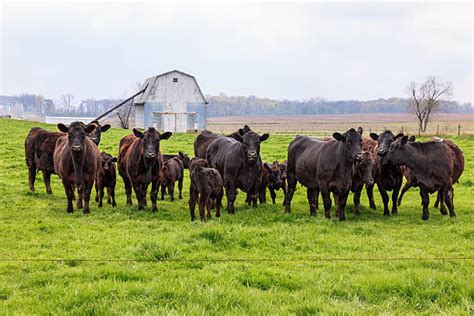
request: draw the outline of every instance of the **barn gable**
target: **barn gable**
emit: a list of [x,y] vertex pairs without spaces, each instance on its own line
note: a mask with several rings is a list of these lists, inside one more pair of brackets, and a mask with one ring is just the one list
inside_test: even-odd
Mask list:
[[161,130],[177,132],[183,132],[197,130],[202,130],[206,128],[206,106],[207,102],[194,76],[185,73],[177,70],[175,70],[146,79],[141,89],[147,88],[143,94],[133,103],[135,107],[135,123],[136,127],[146,128],[152,126]]

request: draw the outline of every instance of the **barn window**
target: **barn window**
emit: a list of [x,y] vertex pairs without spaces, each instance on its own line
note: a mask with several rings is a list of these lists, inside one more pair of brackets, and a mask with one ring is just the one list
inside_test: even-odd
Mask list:
[[178,78],[173,78],[173,82],[176,83],[178,82]]

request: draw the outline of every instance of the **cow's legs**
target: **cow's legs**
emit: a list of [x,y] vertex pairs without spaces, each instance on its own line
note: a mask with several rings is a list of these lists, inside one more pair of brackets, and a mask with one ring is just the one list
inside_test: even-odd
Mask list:
[[78,196],[77,203],[77,207],[78,209],[82,209],[83,207],[83,200],[84,188],[84,184],[80,184],[77,188]]
[[287,182],[288,180],[288,187],[286,201],[285,213],[290,213],[291,211],[291,204],[292,200],[296,187],[297,179],[293,176],[288,175]]
[[166,185],[165,183],[161,183],[161,200],[163,201],[165,198],[166,189]]
[[379,184],[377,184],[377,185],[379,189],[380,194],[381,194],[384,206],[384,216],[390,216],[389,208],[388,207],[389,197],[387,193],[387,192],[384,187],[383,187]]
[[[100,187],[99,190],[99,202],[98,206],[99,208],[103,206],[104,189],[104,187]],[[97,187],[96,185],[96,189],[97,191]]]
[[198,192],[191,187],[190,190],[190,197],[188,202],[189,206],[190,214],[192,222],[193,221],[195,220],[195,206],[197,201],[198,203],[199,197]]
[[182,193],[183,186],[183,182],[184,176],[182,176],[182,177],[178,179],[178,186],[179,194],[178,198],[181,199],[183,198]]
[[128,178],[126,177],[122,177],[123,179],[125,189],[127,200],[126,204],[131,206],[133,205],[132,198],[132,186]]
[[159,180],[155,180],[157,181],[152,181],[152,185],[150,195],[150,199],[152,203],[152,212],[157,212],[157,198],[158,194]]
[[287,190],[286,181],[284,181],[282,185],[282,190],[284,194],[283,206],[285,206],[287,201]]
[[221,190],[216,196],[215,206],[216,210],[216,217],[220,217],[220,210],[222,206],[223,191]]
[[272,203],[275,204],[276,200],[276,193],[274,189],[275,188],[270,187],[269,189],[271,198],[272,199]]
[[[199,200],[199,210],[201,222],[206,222],[206,218],[205,209],[208,203],[209,197],[210,197],[210,193],[208,192],[201,192]],[[209,203],[209,208],[208,215],[210,215],[210,205]]]
[[144,198],[144,194],[143,188],[141,184],[133,184],[133,189],[134,189],[137,200],[139,210],[142,210],[145,206],[143,202]]
[[329,219],[331,218],[330,214],[331,204],[330,192],[326,184],[322,184],[324,185],[321,185],[320,190],[324,205],[325,212],[325,216],[328,220]]
[[398,195],[400,190],[401,184],[400,186],[396,186],[393,190],[392,195],[392,215],[394,215],[398,213],[397,205]]
[[[446,198],[447,193],[446,191],[438,190],[437,195],[437,199],[436,201],[440,204],[439,207],[441,215],[447,215],[448,213],[446,210],[445,200]],[[436,206],[436,203],[435,204]]]
[[427,191],[424,187],[425,186],[420,185],[420,194],[422,201],[423,211],[422,220],[428,220],[429,216],[429,195]]
[[211,199],[209,195],[209,199],[208,197],[206,204],[207,216],[206,214],[207,219],[211,219],[212,218],[211,209]]
[[108,187],[108,195],[110,196],[112,204],[112,207],[116,207],[117,206],[115,198],[115,185],[110,185],[112,186]]
[[404,195],[413,185],[411,181],[408,181],[404,186],[402,189],[398,198],[397,205],[400,206],[402,201],[402,199]]
[[95,198],[95,202],[99,202],[99,190],[98,183],[99,182],[95,181],[95,189],[96,193]]
[[310,214],[311,216],[315,216],[316,214],[315,197],[315,192],[313,189],[307,188],[307,198],[309,206]]
[[[435,208],[438,208],[440,203],[442,200],[442,198],[440,198],[440,189],[437,193],[437,198],[434,205]],[[447,214],[446,211],[445,209],[445,214]]]
[[346,193],[341,193],[337,195],[338,202],[337,203],[337,207],[339,210],[339,221],[345,221],[346,219],[345,212],[345,208],[349,192],[344,192]]
[[262,185],[261,184],[259,191],[259,200],[260,204],[262,204],[266,203],[266,186]]
[[237,193],[235,188],[233,184],[231,183],[226,183],[226,191],[227,201],[228,199],[227,211],[231,214],[235,214],[234,202],[235,202],[236,197]]
[[51,172],[47,171],[44,171],[43,174],[43,179],[46,189],[47,194],[51,195],[53,193],[51,187],[50,181],[51,177]]
[[[93,185],[93,180],[91,183],[87,184],[85,184],[84,189],[84,206],[83,213],[85,214],[89,214],[90,212],[89,204],[90,200],[90,197]],[[102,189],[102,198],[103,196],[103,187]]]
[[446,205],[448,206],[450,217],[454,217],[456,216],[454,208],[454,203],[453,190],[451,186],[450,190],[449,188],[444,195]]
[[175,184],[173,181],[169,181],[171,182],[168,185],[168,192],[171,197],[171,201],[174,201],[175,200],[174,196],[174,192]]
[[29,186],[29,190],[32,192],[36,191],[35,190],[34,183],[35,185],[36,175],[36,165],[34,164],[30,165],[32,166],[28,166],[28,172]]
[[373,193],[374,186],[373,184],[371,185],[366,185],[366,191],[369,201],[369,206],[370,208],[375,210],[376,209],[376,205],[375,205]]
[[74,193],[74,185],[63,180],[63,184],[67,198],[67,213],[73,213],[74,211],[73,207]]
[[363,187],[363,185],[358,185],[355,189],[353,200],[355,210],[355,214],[356,216],[360,216],[360,198]]

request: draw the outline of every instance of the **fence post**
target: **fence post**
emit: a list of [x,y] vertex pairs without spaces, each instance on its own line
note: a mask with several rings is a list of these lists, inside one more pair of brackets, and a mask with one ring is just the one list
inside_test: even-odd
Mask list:
[[461,129],[461,124],[459,124],[458,127],[458,137],[460,137]]
[[402,135],[404,132],[404,126],[402,126],[401,131]]
[[437,125],[437,131],[436,136],[439,136],[439,125]]
[[419,127],[419,131],[418,136],[421,136],[421,127]]

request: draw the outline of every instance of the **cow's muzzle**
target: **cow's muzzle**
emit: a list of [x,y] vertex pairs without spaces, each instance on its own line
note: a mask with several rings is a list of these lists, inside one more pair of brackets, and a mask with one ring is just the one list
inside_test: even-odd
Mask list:
[[355,157],[356,160],[359,161],[363,160],[364,157],[363,154],[356,154]]
[[71,148],[72,151],[76,152],[80,152],[82,149],[83,148],[79,145],[73,145]]
[[150,159],[157,157],[155,156],[157,155],[153,152],[146,152],[145,154],[145,158]]
[[248,152],[248,159],[251,160],[256,160],[258,156],[257,152],[255,151],[250,151],[252,152]]

